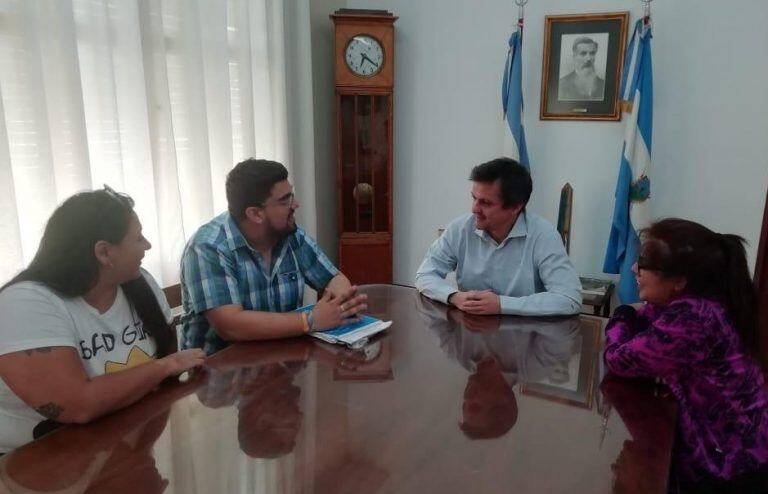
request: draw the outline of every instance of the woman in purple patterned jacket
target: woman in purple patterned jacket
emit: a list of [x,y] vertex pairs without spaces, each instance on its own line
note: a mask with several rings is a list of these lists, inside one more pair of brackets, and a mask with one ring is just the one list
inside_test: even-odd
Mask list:
[[740,492],[763,492],[768,472],[768,399],[762,369],[749,352],[755,347],[756,321],[756,296],[749,272],[742,238],[735,235],[716,233],[696,223],[680,219],[665,219],[654,224],[644,232],[641,253],[635,266],[640,298],[647,303],[619,306],[606,329],[605,361],[609,369],[616,374],[627,377],[650,376],[663,378],[680,405],[674,467],[681,486],[693,492],[715,492],[736,490]]

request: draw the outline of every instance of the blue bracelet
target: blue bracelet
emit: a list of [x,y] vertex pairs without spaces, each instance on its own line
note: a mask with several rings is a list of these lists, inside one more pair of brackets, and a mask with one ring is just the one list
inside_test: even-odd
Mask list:
[[308,316],[307,318],[309,331],[312,331],[314,324],[314,309],[313,309],[309,311]]

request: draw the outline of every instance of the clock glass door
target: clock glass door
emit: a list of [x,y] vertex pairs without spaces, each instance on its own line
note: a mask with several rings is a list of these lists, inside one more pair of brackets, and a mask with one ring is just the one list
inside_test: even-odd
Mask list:
[[390,210],[389,200],[390,178],[388,170],[389,154],[389,140],[391,121],[391,95],[382,95],[340,94],[341,139],[340,150],[342,161],[341,175],[342,197],[342,232],[368,233],[389,232]]

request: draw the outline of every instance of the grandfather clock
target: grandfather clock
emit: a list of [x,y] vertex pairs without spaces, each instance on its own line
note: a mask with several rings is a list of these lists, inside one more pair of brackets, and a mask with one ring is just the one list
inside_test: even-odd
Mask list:
[[337,131],[337,196],[340,268],[355,284],[392,283],[392,255],[393,103],[394,63],[394,23],[398,18],[383,10],[340,9],[330,16],[335,24],[334,46]]

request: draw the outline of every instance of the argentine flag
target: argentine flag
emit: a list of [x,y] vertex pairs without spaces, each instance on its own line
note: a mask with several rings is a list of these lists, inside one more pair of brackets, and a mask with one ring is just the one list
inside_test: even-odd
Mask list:
[[503,148],[505,155],[514,159],[530,170],[522,119],[523,106],[522,93],[522,18],[518,22],[518,28],[509,39],[509,45],[502,85],[502,102],[504,117],[512,135],[505,133]]
[[603,270],[607,273],[617,273],[621,275],[617,293],[622,303],[638,302],[638,290],[635,276],[631,269],[638,257],[640,244],[637,232],[650,225],[650,176],[652,137],[652,108],[653,96],[652,85],[651,40],[652,36],[649,17],[637,21],[628,49],[628,56],[624,64],[621,91],[622,104],[626,115],[624,142],[615,196],[615,206]]

